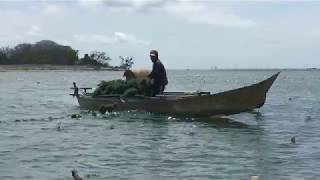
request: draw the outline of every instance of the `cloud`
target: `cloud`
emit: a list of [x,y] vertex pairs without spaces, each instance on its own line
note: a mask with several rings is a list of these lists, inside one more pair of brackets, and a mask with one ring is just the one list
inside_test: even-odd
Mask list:
[[20,41],[25,40],[29,35],[29,37],[34,36],[36,36],[40,34],[41,29],[40,27],[36,25],[31,25],[33,26],[30,26],[28,30],[23,33],[12,34],[11,32],[11,34],[7,34],[3,36],[3,35],[1,36],[0,34],[0,40],[7,41],[5,40]]
[[101,6],[102,5],[108,8],[124,8],[134,10],[134,11],[139,10],[148,10],[150,9],[162,7],[169,2],[174,2],[177,0],[79,0],[80,4],[84,6],[91,7]]
[[7,40],[12,41],[13,40],[14,41],[19,40],[23,40],[24,38],[24,36],[20,35],[10,35],[6,36],[0,36],[0,40],[5,41],[9,41]]
[[69,40],[63,39],[55,39],[55,43],[56,42],[59,44],[67,46],[71,46],[72,44]]
[[80,2],[84,3],[91,6],[96,5],[103,6],[112,10],[118,10],[124,12],[149,12],[160,11],[165,13],[170,16],[172,16],[183,19],[195,23],[199,23],[211,25],[216,26],[221,26],[238,27],[251,26],[255,24],[252,20],[242,18],[241,16],[232,11],[232,9],[221,6],[222,5],[218,6],[218,3],[206,1],[179,0],[105,0],[87,1],[81,0]]
[[74,40],[81,42],[91,43],[108,44],[131,44],[148,45],[151,43],[145,40],[141,39],[140,39],[132,35],[121,32],[116,32],[111,35],[99,34],[76,34],[72,36]]
[[132,35],[123,33],[121,32],[116,32],[115,31],[114,36],[116,40],[116,42],[131,43],[131,42],[137,44],[145,45],[149,45],[150,43],[151,42],[142,39],[138,39],[138,38]]
[[189,21],[196,23],[202,23],[210,25],[219,26],[250,26],[255,24],[252,20],[244,19],[239,16],[231,11],[226,10],[221,7],[211,7],[211,9],[208,8],[208,7],[201,3],[197,3],[186,1],[187,2],[182,2],[174,4],[167,6],[166,10],[170,13],[178,17],[183,18]]
[[73,39],[80,42],[93,43],[110,44],[111,44],[115,41],[110,37],[105,35],[93,34],[76,34],[72,36]]
[[35,25],[31,26],[29,30],[28,30],[26,34],[30,36],[35,36],[39,34],[40,30],[41,30],[39,26]]
[[44,6],[43,13],[47,15],[54,14],[58,14],[62,12],[62,7],[61,7],[57,5],[52,4],[48,4]]
[[79,0],[80,5],[84,7],[95,7],[103,4],[103,0]]

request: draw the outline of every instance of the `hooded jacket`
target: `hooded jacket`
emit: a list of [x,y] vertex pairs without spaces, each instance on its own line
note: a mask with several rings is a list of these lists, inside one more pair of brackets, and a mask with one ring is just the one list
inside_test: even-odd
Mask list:
[[152,71],[149,76],[149,77],[154,79],[154,85],[157,86],[164,86],[168,84],[168,81],[165,68],[164,66],[159,59],[157,61],[153,62],[153,66]]

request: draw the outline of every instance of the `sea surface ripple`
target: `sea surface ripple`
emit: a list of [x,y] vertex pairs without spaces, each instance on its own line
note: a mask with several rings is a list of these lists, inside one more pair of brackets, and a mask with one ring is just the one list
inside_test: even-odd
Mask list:
[[[69,95],[71,86],[74,81],[81,87],[95,87],[99,81],[121,78],[122,72],[95,71],[10,71],[0,72],[0,180],[37,179],[55,180],[71,179],[71,170],[75,168],[83,179],[225,179],[246,180],[253,176],[259,176],[262,180],[285,179],[319,179],[320,175],[320,71],[283,71],[268,94],[267,101],[261,109],[222,118],[211,119],[207,118],[195,119],[191,117],[179,118],[146,113],[128,112],[117,112],[102,116],[80,110],[76,100]],[[197,90],[219,92],[252,84],[268,77],[277,71],[249,70],[214,70],[210,71],[190,70],[170,70],[168,74],[170,84],[167,89],[171,91],[193,91]],[[73,119],[69,116],[74,113],[79,113],[83,116],[79,119]],[[296,143],[292,144],[289,139],[296,135]]]

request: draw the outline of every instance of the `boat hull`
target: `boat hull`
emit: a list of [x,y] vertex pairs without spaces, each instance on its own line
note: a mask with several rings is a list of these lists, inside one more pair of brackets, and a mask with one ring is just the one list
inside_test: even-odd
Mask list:
[[267,93],[278,76],[280,74],[278,73],[265,80],[255,84],[237,89],[232,90],[210,95],[181,95],[169,96],[147,97],[141,97],[122,98],[119,96],[106,96],[94,97],[87,95],[81,95],[77,96],[81,109],[99,110],[103,106],[115,105],[117,111],[128,111],[130,110],[157,113],[171,115],[188,116],[197,117],[202,116],[225,115],[230,115],[252,110],[263,106],[266,100]]

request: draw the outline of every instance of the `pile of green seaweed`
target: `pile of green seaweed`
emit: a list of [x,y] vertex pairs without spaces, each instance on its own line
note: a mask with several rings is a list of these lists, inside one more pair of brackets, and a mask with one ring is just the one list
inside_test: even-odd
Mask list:
[[106,95],[118,95],[127,97],[131,97],[137,95],[142,95],[149,96],[151,93],[151,88],[146,83],[146,81],[141,81],[134,79],[126,81],[125,80],[117,79],[119,80],[105,81],[101,81],[98,85],[93,94],[93,96]]

